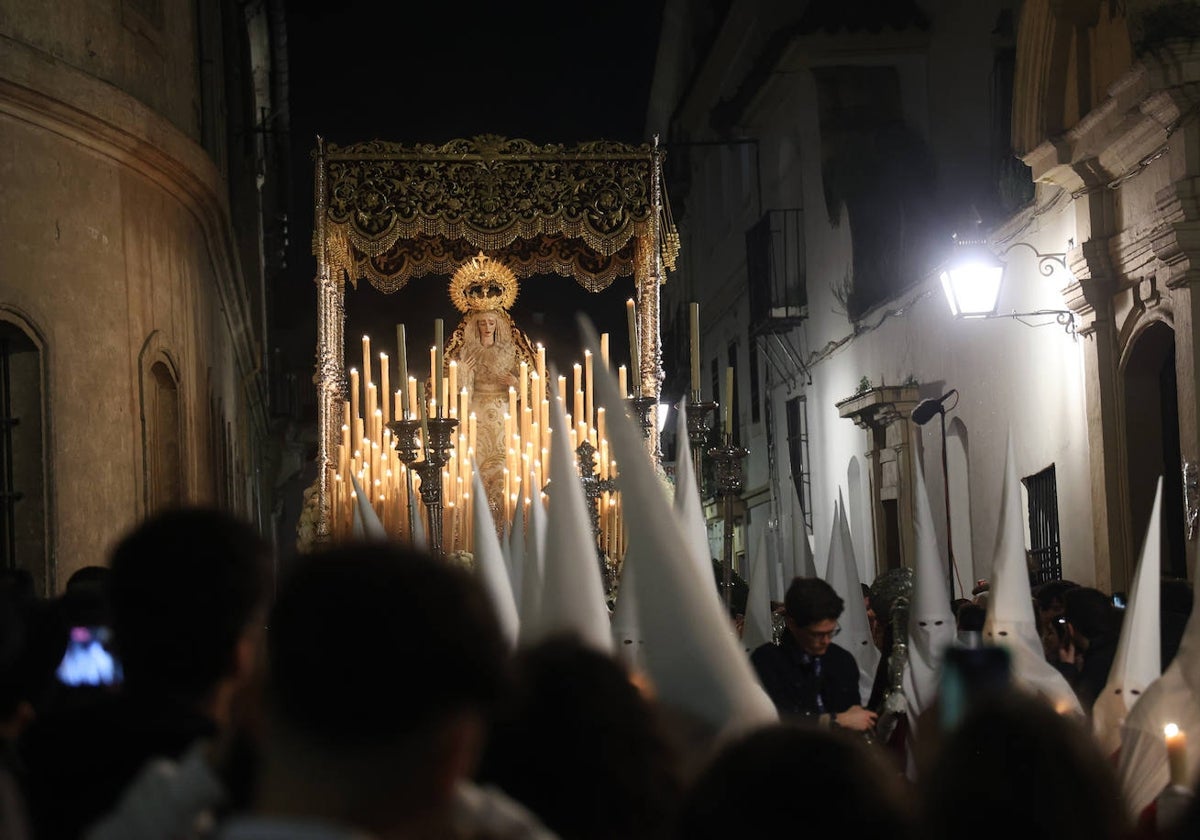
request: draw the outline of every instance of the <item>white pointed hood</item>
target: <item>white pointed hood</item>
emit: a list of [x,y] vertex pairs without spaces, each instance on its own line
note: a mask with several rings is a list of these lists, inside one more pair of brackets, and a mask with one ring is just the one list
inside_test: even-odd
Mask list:
[[[732,630],[731,623],[720,602],[712,596],[712,575],[702,576],[687,547],[679,518],[664,494],[638,429],[627,415],[611,372],[601,366],[596,371],[597,401],[608,409],[610,439],[620,468],[619,485],[622,495],[622,509],[629,535],[626,569],[635,569],[631,587],[635,593],[643,638],[646,670],[661,702],[686,710],[726,734],[778,720],[775,707],[761,687]],[[594,331],[586,321],[582,324],[588,348],[598,354],[598,342]]]
[[768,577],[771,571],[766,546],[766,528],[759,530],[758,537],[754,544],[754,552],[749,558],[749,566],[748,595],[742,640],[743,648],[750,653],[762,645],[773,641],[773,627]]
[[[522,589],[522,576],[525,562],[526,548],[525,510],[523,499],[515,511],[510,527],[502,546],[505,550],[506,567],[513,593],[520,593]],[[531,471],[530,477],[531,481],[533,474]],[[528,486],[533,487],[532,483]]]
[[1011,433],[1008,438],[999,527],[983,634],[983,643],[1005,646],[1011,654],[1012,674],[1015,684],[1043,697],[1061,713],[1083,714],[1077,697],[1060,672],[1047,662],[1035,622],[1026,556],[1020,492]]
[[854,655],[860,671],[859,689],[862,703],[866,702],[871,692],[881,654],[874,644],[863,598],[862,590],[850,532],[839,490],[839,498],[835,502],[835,513],[830,542],[830,550],[824,579],[844,601],[844,611],[839,620],[840,633],[834,642]]
[[633,566],[626,561],[622,566],[619,582],[612,624],[613,635],[617,656],[632,670],[643,670],[644,666],[642,653],[644,648],[643,639],[638,620],[638,611]]
[[521,588],[519,595],[519,611],[521,623],[520,645],[528,645],[535,635],[532,629],[540,623],[541,597],[544,574],[544,563],[546,539],[546,510],[540,492],[531,500],[529,529],[526,535],[525,552]]
[[519,632],[519,620],[515,601],[508,574],[505,568],[501,547],[478,469],[473,473],[472,490],[473,525],[475,534],[474,557],[474,566],[491,600],[499,621],[500,628],[510,648],[515,647]]
[[1122,728],[1119,774],[1127,805],[1135,816],[1156,799],[1169,781],[1169,775],[1163,729],[1167,723],[1175,723],[1187,737],[1187,764],[1192,786],[1200,780],[1200,609],[1193,609],[1184,631],[1178,652],[1164,673],[1148,687],[1129,713]]
[[1120,728],[1129,712],[1151,684],[1161,675],[1161,643],[1160,604],[1162,480],[1160,476],[1150,519],[1128,599],[1117,648],[1106,685],[1094,703],[1092,713],[1094,733],[1105,755],[1113,755],[1121,746]]
[[384,541],[388,539],[386,531],[373,507],[368,500],[357,480],[356,476],[351,474],[351,480],[356,497],[356,510],[357,516],[353,529],[356,537],[374,541]]
[[[802,509],[797,502],[792,520],[793,546],[793,555],[791,559],[792,577],[818,577],[815,565],[815,559],[809,539]],[[792,583],[790,577],[785,583],[784,590]],[[793,486],[793,496],[795,491]]]
[[586,644],[606,654],[613,652],[610,622],[588,512],[567,431],[568,427],[561,403],[557,398],[555,377],[551,377],[551,481],[549,489],[550,498],[543,565],[543,583],[538,620],[532,634],[534,641],[559,633],[575,633]]
[[914,456],[914,514],[916,541],[916,565],[912,598],[908,619],[908,659],[903,678],[903,689],[909,712],[909,720],[914,722],[931,703],[937,692],[944,650],[956,639],[956,624],[951,607],[947,577],[948,569],[938,545],[926,486],[920,461]]
[[686,423],[686,396],[677,405],[677,453],[674,504],[679,513],[691,557],[706,578],[711,581],[713,594],[719,602],[720,596],[713,571],[711,549],[708,541],[707,528],[700,500],[698,482],[694,472]]

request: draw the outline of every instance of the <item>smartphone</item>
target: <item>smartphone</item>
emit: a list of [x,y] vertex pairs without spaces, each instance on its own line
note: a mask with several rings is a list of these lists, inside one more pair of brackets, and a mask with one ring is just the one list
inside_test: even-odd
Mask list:
[[1117,592],[1112,595],[1112,602],[1113,606],[1119,609],[1126,609],[1126,599],[1124,593]]
[[1009,687],[1011,677],[1011,656],[1006,648],[995,646],[982,646],[973,648],[951,647],[946,649],[938,698],[939,722],[944,732],[954,728],[978,699]]
[[102,687],[119,685],[122,678],[121,667],[111,648],[111,630],[104,626],[75,626],[70,629],[68,642],[64,655],[56,671],[57,680],[64,685],[72,687]]
[[1065,617],[1060,617],[1053,619],[1052,626],[1059,639],[1060,643],[1065,642],[1069,634],[1068,631],[1068,623]]

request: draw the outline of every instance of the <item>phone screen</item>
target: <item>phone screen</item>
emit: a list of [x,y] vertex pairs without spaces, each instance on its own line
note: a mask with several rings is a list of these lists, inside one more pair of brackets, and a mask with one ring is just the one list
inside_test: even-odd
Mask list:
[[951,647],[946,650],[938,699],[940,724],[945,731],[956,726],[979,698],[1003,689],[1009,685],[1011,670],[1010,654],[1006,648],[995,646],[984,646],[975,648]]
[[91,686],[112,686],[120,683],[122,675],[120,665],[110,649],[110,629],[102,626],[76,626],[71,628],[67,648],[56,672],[59,682],[70,687]]

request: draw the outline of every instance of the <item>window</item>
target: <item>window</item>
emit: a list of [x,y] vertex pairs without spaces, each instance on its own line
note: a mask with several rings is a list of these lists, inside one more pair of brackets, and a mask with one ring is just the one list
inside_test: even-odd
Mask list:
[[1034,585],[1060,579],[1062,574],[1055,466],[1051,466],[1022,480],[1027,492],[1030,538],[1031,571]]
[[179,396],[175,377],[165,361],[157,361],[151,366],[149,386],[146,393],[147,403],[144,407],[146,430],[146,450],[149,508],[153,510],[175,507],[181,504],[183,496],[181,483],[179,425]]
[[748,342],[750,394],[751,404],[751,417],[752,423],[761,423],[759,359],[757,341],[752,340]]
[[0,555],[5,569],[25,571],[32,577],[36,593],[44,597],[50,594],[47,509],[46,504],[46,469],[43,428],[43,377],[41,345],[16,323],[0,320]]
[[807,413],[806,396],[798,396],[788,400],[785,406],[785,416],[787,427],[787,439],[790,469],[801,511],[807,531],[811,532],[813,528],[812,515],[810,473],[808,469],[809,461]]
[[738,370],[738,351],[736,342],[731,342],[728,346],[728,367],[734,370],[734,383],[732,395],[732,404],[730,408],[731,437],[734,443],[740,444],[740,408]]

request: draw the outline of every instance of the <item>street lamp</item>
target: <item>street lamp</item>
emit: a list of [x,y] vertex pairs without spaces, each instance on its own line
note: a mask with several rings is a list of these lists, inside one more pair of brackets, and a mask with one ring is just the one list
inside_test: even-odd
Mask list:
[[1064,253],[1042,253],[1026,242],[1015,242],[996,255],[987,245],[985,240],[956,240],[953,256],[940,274],[941,283],[952,313],[956,317],[966,319],[1012,318],[1028,326],[1043,326],[1045,323],[1031,323],[1024,318],[1050,316],[1072,336],[1076,336],[1077,328],[1075,313],[1065,309],[1042,309],[1026,312],[998,313],[997,308],[1006,265],[1000,258],[1018,246],[1030,248],[1038,259],[1038,273],[1051,278],[1059,269],[1068,272]]
[[923,426],[936,415],[941,417],[942,466],[946,523],[946,534],[948,557],[948,570],[949,592],[952,600],[954,599],[955,563],[953,552],[948,475],[947,449],[945,415],[946,411],[945,402],[952,396],[957,397],[958,393],[954,388],[939,398],[931,398],[921,401],[913,410],[910,416],[914,423]]

